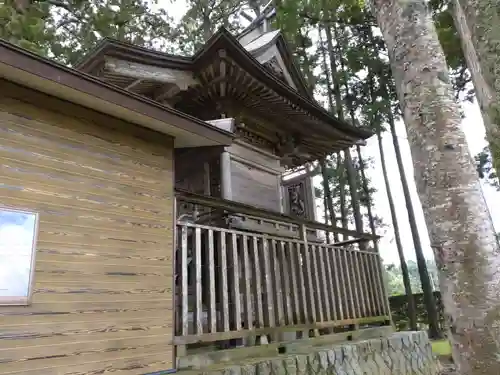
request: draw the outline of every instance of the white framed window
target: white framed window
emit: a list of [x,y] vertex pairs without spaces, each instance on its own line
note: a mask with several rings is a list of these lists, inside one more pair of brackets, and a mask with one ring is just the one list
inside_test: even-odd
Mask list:
[[28,211],[9,208],[0,206],[0,305],[29,305],[31,298],[35,265],[36,244],[38,233],[38,213]]

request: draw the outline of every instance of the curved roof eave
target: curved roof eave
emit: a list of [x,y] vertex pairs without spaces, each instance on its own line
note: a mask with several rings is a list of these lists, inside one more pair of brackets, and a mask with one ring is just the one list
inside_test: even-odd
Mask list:
[[[126,55],[129,60],[134,62],[145,63],[160,67],[168,67],[186,70],[190,69],[194,58],[190,57],[169,54],[157,51],[109,38],[104,38],[88,53],[81,58],[75,65],[75,69],[82,71],[88,72],[96,60],[108,53],[113,56],[116,55]],[[129,53],[133,50],[133,54]]]
[[196,65],[219,49],[226,49],[232,53],[231,57],[247,67],[253,75],[281,95],[326,123],[349,135],[363,139],[370,138],[374,134],[369,130],[355,127],[349,123],[338,119],[312,100],[309,96],[299,92],[277,78],[265,69],[225,28],[220,28],[194,56],[190,57],[171,55],[108,38],[104,38],[95,48],[80,60],[75,68],[81,71],[88,72],[95,61],[103,57],[107,53],[114,55],[125,55],[131,61],[149,64],[153,66],[175,68],[183,70],[196,70]]
[[204,47],[193,56],[193,61],[196,66],[208,55],[215,50],[226,48],[235,54],[231,57],[250,68],[263,82],[268,85],[278,93],[289,100],[296,105],[301,107],[325,122],[348,134],[362,139],[366,139],[372,136],[373,132],[367,129],[357,128],[352,125],[333,116],[325,109],[307,97],[299,93],[285,83],[276,78],[261,65],[225,28],[220,28],[207,42]]

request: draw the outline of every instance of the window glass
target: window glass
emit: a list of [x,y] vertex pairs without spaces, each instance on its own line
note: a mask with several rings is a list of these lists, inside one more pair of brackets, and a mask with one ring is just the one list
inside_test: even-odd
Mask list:
[[37,235],[37,213],[7,209],[0,207],[0,304],[27,304],[30,298],[32,278],[34,263],[36,235]]

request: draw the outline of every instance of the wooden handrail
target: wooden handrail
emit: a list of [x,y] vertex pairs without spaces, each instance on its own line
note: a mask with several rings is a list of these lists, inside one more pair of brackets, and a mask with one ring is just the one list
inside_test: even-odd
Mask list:
[[176,188],[175,191],[176,198],[187,203],[197,204],[215,208],[219,208],[228,212],[260,217],[292,224],[303,225],[311,229],[321,230],[351,236],[357,238],[348,241],[355,241],[349,243],[378,240],[381,236],[375,236],[369,233],[361,233],[351,230],[332,226],[315,221],[309,220],[259,208],[238,202],[193,193],[183,189]]

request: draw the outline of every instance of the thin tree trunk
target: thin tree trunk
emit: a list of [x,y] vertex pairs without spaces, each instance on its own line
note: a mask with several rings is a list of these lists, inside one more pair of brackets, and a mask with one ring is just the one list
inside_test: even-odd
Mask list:
[[[361,151],[360,145],[356,146],[359,163],[360,170],[360,174],[362,186],[363,191],[366,196],[366,204],[367,214],[369,221],[370,230],[373,236],[376,237],[376,229],[374,220],[374,216],[372,210],[372,203],[371,196],[368,184],[368,181],[365,172],[365,166]],[[374,239],[373,245],[376,252],[379,253],[378,242]]]
[[446,61],[430,14],[425,1],[383,0],[373,0],[373,9],[386,43],[412,151],[418,192],[423,206],[425,219],[430,230],[431,241],[440,270],[441,293],[450,329],[450,337],[453,344],[453,357],[460,373],[465,375],[498,375],[500,344],[500,251],[476,170],[471,158],[461,126],[460,108],[456,102],[448,77]]
[[377,132],[378,145],[386,191],[394,232],[394,236],[399,258],[400,259],[401,269],[405,291],[407,296],[408,306],[408,315],[411,330],[417,330],[417,320],[415,303],[411,286],[408,268],[405,257],[401,240],[398,220],[389,181],[383,146],[381,132]]
[[[333,197],[331,191],[328,177],[326,173],[326,160],[322,160],[321,168],[323,179],[323,184],[325,196],[327,206],[330,214],[330,218],[332,226],[336,227],[337,223],[337,219],[335,215],[333,204]],[[321,28],[319,30],[319,37],[321,53],[322,53],[323,63],[327,85],[327,90],[329,106],[330,111],[333,111],[334,106],[332,89],[330,77],[330,73],[326,59],[326,52],[323,45],[322,35]],[[333,232],[334,242],[339,242],[339,237],[338,233]]]
[[335,58],[335,53],[333,45],[333,37],[331,27],[328,22],[325,26],[326,37],[328,54],[329,57],[330,69],[332,77],[333,91],[332,89],[335,99],[335,106],[337,115],[339,119],[343,119],[344,117],[342,105],[342,101],[339,81],[338,79],[337,68]]
[[[324,222],[327,226],[329,223],[329,211],[328,206],[327,199],[325,194],[323,194],[323,200],[324,218]],[[329,244],[331,243],[330,238],[330,233],[325,231],[325,235],[326,243]]]
[[388,120],[394,148],[404,196],[415,252],[423,294],[427,315],[429,327],[429,335],[432,339],[441,337],[441,333],[439,327],[439,321],[435,298],[433,292],[432,286],[428,272],[426,260],[424,255],[415,215],[414,209],[407,180],[398,139],[393,115],[389,111],[388,116]]
[[[340,88],[337,77],[337,72],[332,38],[333,38],[330,25],[327,22],[324,27],[326,34],[327,50],[329,58],[330,70],[328,68],[326,61],[326,57],[323,49],[324,64],[327,75],[328,95],[329,105],[332,112],[335,107],[338,117],[342,119],[343,115],[342,102],[340,92]],[[344,164],[342,161],[341,153],[337,152],[337,168],[339,188],[340,207],[340,211],[342,228],[346,229],[348,228],[346,207],[345,194],[345,173]],[[343,240],[347,240],[349,236],[343,235]],[[320,34],[320,42],[321,38],[321,31]],[[331,75],[331,83],[330,80],[330,73]],[[333,99],[335,96],[335,102]]]
[[[364,231],[363,220],[361,212],[360,204],[360,200],[358,188],[356,178],[357,173],[353,165],[352,156],[351,158],[350,149],[344,150],[346,171],[348,183],[351,199],[351,204],[353,209],[353,213],[355,225],[355,228],[358,233],[363,233]],[[359,245],[361,250],[366,250],[366,243],[362,241]]]
[[[351,154],[349,149],[344,149],[344,155],[345,167],[351,200],[356,231],[363,234],[363,222],[359,202],[359,193],[357,187],[356,172],[353,166]],[[340,120],[344,120],[344,114],[342,104],[341,92],[335,57],[336,56],[333,45],[333,38],[332,29],[328,23],[325,28],[327,39],[327,43],[330,65],[330,69],[332,73],[333,89],[337,114]],[[366,243],[363,242],[359,245],[362,250],[366,249]]]
[[[346,207],[345,184],[345,173],[344,164],[342,161],[342,157],[340,151],[337,154],[337,169],[339,184],[339,196],[340,204],[341,224],[343,229],[348,229],[347,212]],[[343,235],[343,240],[347,240],[349,239],[347,235]]]
[[[326,162],[323,158],[320,162],[321,171],[323,180],[323,185],[325,204],[325,217],[329,217],[332,227],[336,228],[336,222],[335,211],[333,205],[333,199],[328,176]],[[333,232],[334,241],[338,243],[338,233]]]
[[500,77],[498,70],[500,51],[500,17],[498,11],[499,3],[495,0],[454,0],[450,2],[455,25],[461,39],[464,56],[473,81],[476,96],[482,115],[488,141],[491,152],[493,165],[500,172]]

